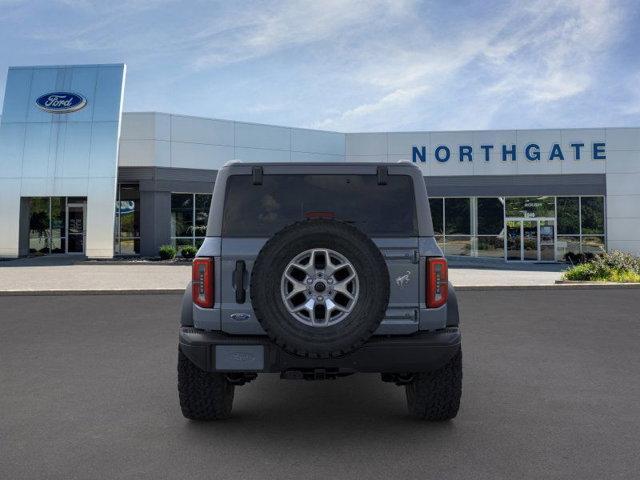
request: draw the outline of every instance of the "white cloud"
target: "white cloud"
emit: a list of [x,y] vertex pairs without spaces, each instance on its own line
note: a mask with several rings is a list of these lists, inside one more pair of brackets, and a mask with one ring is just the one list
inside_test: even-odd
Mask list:
[[[618,0],[534,0],[530,2],[491,0],[483,7],[454,4],[412,0],[316,0],[181,2],[166,0],[133,1],[59,0],[73,15],[68,26],[46,23],[18,31],[17,36],[39,43],[43,55],[53,52],[68,58],[123,59],[131,66],[130,85],[136,70],[157,81],[137,88],[139,98],[161,97],[154,89],[185,85],[198,89],[203,103],[189,106],[193,113],[207,115],[222,109],[255,121],[286,123],[288,118],[296,118],[297,124],[349,131],[412,128],[488,128],[507,111],[532,111],[589,94],[602,74],[597,67],[620,34],[625,12]],[[215,101],[205,100],[232,86],[236,96],[217,96]],[[32,2],[22,2],[20,8],[38,10]],[[225,76],[214,88],[208,84]],[[187,99],[199,97],[194,91]],[[2,6],[13,0],[0,0]]]
[[313,124],[313,128],[328,129],[333,129],[339,124],[348,124],[354,121],[359,121],[362,117],[383,116],[388,111],[409,105],[411,102],[425,93],[428,87],[424,86],[409,88],[402,88],[395,90],[372,103],[366,103],[341,113],[337,118],[326,119]]
[[618,109],[621,115],[630,116],[635,116],[640,115],[640,92],[638,89],[638,85],[640,85],[640,71],[635,71],[622,79],[622,89],[624,101],[618,105]]
[[500,79],[487,89],[490,93],[505,95],[519,94],[532,102],[551,102],[584,92],[591,85],[591,75],[594,65],[593,58],[614,39],[617,25],[621,18],[620,13],[609,0],[595,0],[589,1],[575,0],[562,2],[550,1],[540,1],[535,4],[534,12],[526,17],[528,21],[517,30],[490,44],[486,56],[491,61],[495,77]]
[[202,42],[202,49],[206,51],[197,55],[194,61],[195,66],[202,68],[249,60],[271,54],[280,50],[322,41],[333,42],[339,36],[349,35],[349,30],[370,26],[372,22],[379,21],[381,14],[387,17],[402,15],[407,7],[405,2],[390,0],[324,0],[320,2],[311,0],[294,1],[276,2],[265,5],[265,9],[259,12],[253,10],[234,12],[234,17],[223,22],[221,27],[217,25],[212,28],[206,28],[194,35],[198,42]]
[[[377,127],[368,117],[374,105],[376,114],[385,109],[387,114],[376,123],[382,126],[385,118],[401,115],[407,104],[405,97],[394,92],[409,91],[418,92],[412,99],[422,98],[420,102],[440,104],[440,98],[450,98],[450,106],[456,103],[455,94],[457,86],[465,84],[474,89],[477,112],[498,112],[500,103],[516,101],[525,104],[539,105],[569,98],[587,91],[592,84],[595,58],[612,43],[622,16],[620,9],[610,0],[568,1],[538,0],[521,9],[519,3],[503,9],[494,19],[472,19],[458,26],[457,30],[463,33],[432,44],[426,42],[408,51],[404,39],[393,46],[388,46],[381,56],[364,65],[356,75],[358,81],[369,86],[376,97],[316,123],[329,128],[352,130],[367,125]],[[487,128],[491,121],[491,116],[477,115],[485,123],[474,123],[473,128]],[[445,124],[455,124],[456,109],[452,108]],[[416,33],[429,38],[430,32],[438,28],[437,24],[430,24],[427,31]],[[458,128],[470,128],[468,115],[464,113],[460,118],[466,122]],[[469,105],[464,105],[464,112],[469,111]],[[477,79],[475,85],[468,77]]]

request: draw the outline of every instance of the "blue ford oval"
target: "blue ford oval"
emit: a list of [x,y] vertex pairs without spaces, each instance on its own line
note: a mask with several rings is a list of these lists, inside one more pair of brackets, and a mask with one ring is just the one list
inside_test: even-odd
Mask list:
[[62,114],[75,112],[85,107],[87,103],[86,98],[79,94],[67,92],[54,92],[52,93],[48,93],[37,98],[36,105],[41,109],[49,113]]

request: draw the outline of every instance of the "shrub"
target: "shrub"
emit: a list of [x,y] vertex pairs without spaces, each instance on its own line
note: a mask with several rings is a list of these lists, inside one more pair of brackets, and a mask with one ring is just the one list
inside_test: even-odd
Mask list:
[[195,246],[189,245],[188,245],[181,248],[181,256],[184,258],[194,258],[198,250]]
[[618,251],[600,254],[595,256],[590,260],[573,266],[564,273],[564,278],[568,280],[580,280],[622,282],[640,282],[640,258],[634,256],[630,254]]
[[574,265],[582,264],[590,261],[595,258],[595,254],[590,252],[580,253],[569,252],[564,255],[565,261]]
[[608,281],[623,283],[640,283],[640,274],[634,272],[626,271],[617,271],[613,270],[611,275]]
[[166,260],[175,258],[175,257],[177,253],[176,248],[171,245],[162,245],[159,250],[159,255],[161,259]]
[[579,264],[574,266],[569,269],[564,273],[564,277],[566,280],[581,281],[593,280],[594,273],[591,264],[583,263],[585,264]]
[[595,263],[601,264],[603,268],[605,267],[614,270],[634,272],[640,274],[640,257],[636,257],[628,253],[617,251],[612,251],[612,252],[600,254],[594,260]]

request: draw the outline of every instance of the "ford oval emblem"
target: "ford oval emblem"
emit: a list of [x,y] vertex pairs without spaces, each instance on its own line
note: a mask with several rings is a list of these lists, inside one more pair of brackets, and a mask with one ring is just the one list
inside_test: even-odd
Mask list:
[[80,110],[86,106],[87,102],[86,98],[79,94],[67,92],[55,92],[51,93],[48,93],[37,98],[36,105],[42,110],[49,113],[60,114],[71,113]]
[[229,316],[234,320],[239,321],[243,321],[247,320],[251,318],[251,315],[247,313],[234,313]]

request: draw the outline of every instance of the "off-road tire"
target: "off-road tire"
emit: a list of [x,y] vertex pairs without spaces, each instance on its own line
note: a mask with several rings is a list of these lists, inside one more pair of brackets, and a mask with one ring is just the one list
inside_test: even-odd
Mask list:
[[[330,358],[339,357],[355,350],[367,341],[378,327],[384,317],[389,299],[389,274],[385,260],[379,249],[369,237],[356,228],[341,221],[326,219],[314,219],[295,223],[275,234],[262,248],[252,269],[250,290],[252,305],[257,319],[272,341],[288,352],[302,357],[317,358]],[[293,317],[287,310],[281,297],[281,278],[288,263],[301,253],[313,248],[328,248],[342,255],[352,263],[359,278],[359,295],[357,303],[347,317],[338,323],[320,328],[304,324]]]
[[431,421],[444,421],[452,419],[458,414],[462,389],[462,354],[461,349],[446,365],[432,372],[417,373],[413,382],[406,385],[406,396],[409,413],[418,418]]
[[223,374],[206,372],[194,365],[179,349],[178,356],[178,388],[180,404],[183,416],[192,420],[215,420],[228,418],[231,412],[234,395],[234,385],[229,382]]

